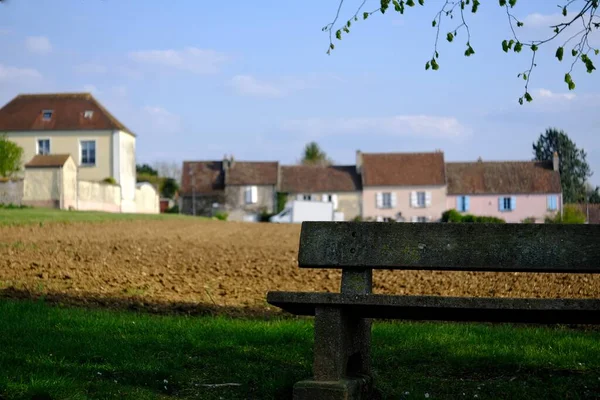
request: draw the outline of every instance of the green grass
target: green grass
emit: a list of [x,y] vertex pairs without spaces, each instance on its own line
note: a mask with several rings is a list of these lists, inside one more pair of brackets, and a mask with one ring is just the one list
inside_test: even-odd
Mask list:
[[[242,399],[290,399],[292,384],[311,375],[312,320],[278,320],[268,321],[204,317],[161,316],[121,311],[94,310],[56,307],[41,302],[2,300],[0,304],[0,399],[15,399],[161,398]],[[376,384],[386,398],[428,398],[529,399],[572,399],[595,398],[600,392],[600,332],[527,327],[421,323],[376,323],[373,334],[373,359]],[[235,383],[240,385],[209,388],[203,384]]]
[[99,222],[112,221],[135,220],[161,220],[184,219],[189,217],[177,214],[138,214],[116,213],[85,211],[69,211],[53,209],[39,208],[32,208],[14,209],[0,208],[0,225],[14,225],[37,224],[55,222]]

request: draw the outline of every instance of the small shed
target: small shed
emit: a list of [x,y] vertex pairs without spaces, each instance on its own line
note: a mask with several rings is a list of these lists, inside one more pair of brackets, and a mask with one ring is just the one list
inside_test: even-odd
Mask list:
[[39,207],[66,209],[76,207],[77,185],[77,167],[74,161],[69,154],[54,154],[50,155],[36,155],[29,162],[25,164],[25,175],[23,193],[23,204]]

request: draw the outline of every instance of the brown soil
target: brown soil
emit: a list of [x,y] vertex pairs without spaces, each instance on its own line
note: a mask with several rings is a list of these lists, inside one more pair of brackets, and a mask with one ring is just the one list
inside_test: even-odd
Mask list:
[[[42,293],[87,302],[90,298],[107,305],[116,300],[141,304],[196,304],[201,307],[235,307],[269,310],[265,297],[268,290],[311,291],[339,291],[340,273],[335,270],[300,270],[296,263],[299,234],[299,226],[174,220],[170,221],[135,221],[102,223],[48,224],[42,226],[0,227],[0,289],[4,296]],[[374,272],[374,289],[375,293],[523,297],[600,298],[600,276],[556,274],[482,273],[395,271]]]

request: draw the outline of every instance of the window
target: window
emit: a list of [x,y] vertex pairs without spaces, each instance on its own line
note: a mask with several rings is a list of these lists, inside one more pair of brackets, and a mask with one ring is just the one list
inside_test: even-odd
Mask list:
[[333,203],[334,210],[337,210],[338,206],[338,200],[337,195],[333,194],[326,194],[322,195],[322,201],[325,202],[329,202]]
[[417,216],[417,221],[415,221],[419,223],[423,223],[427,222],[427,217],[419,216],[418,218]]
[[516,206],[516,197],[500,197],[499,200],[499,211],[511,211],[515,210]]
[[96,161],[96,142],[92,140],[80,141],[81,153],[81,165],[95,165]]
[[555,195],[551,195],[547,197],[547,208],[549,211],[553,211],[557,210],[557,196]]
[[50,139],[38,139],[37,142],[37,154],[40,155],[46,155],[50,154]]
[[245,189],[245,203],[248,204],[253,204],[257,203],[257,186],[247,186]]
[[84,118],[89,119],[91,119],[93,115],[93,111],[91,110],[86,110],[84,113]]
[[43,120],[47,121],[51,120],[53,114],[53,110],[45,110],[42,112],[42,116]]
[[391,193],[383,193],[382,196],[382,208],[391,208],[392,206],[392,198]]
[[461,212],[465,212],[469,210],[470,203],[470,199],[469,196],[460,196],[458,197],[457,198],[457,210]]
[[417,192],[417,205],[420,207],[425,207],[425,192]]
[[304,194],[303,196],[302,194],[302,200],[308,201],[312,201],[312,195],[308,194]]
[[419,192],[413,191],[410,195],[410,199],[411,207],[417,208],[421,208],[428,207],[431,205],[431,192]]

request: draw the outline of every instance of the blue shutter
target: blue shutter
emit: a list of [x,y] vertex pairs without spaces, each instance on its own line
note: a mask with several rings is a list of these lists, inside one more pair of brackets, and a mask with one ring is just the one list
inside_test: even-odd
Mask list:
[[557,196],[553,195],[555,196],[552,196],[552,204],[553,210],[557,210],[558,209],[557,204]]
[[511,205],[510,203],[511,208],[509,209],[514,210],[516,209],[516,198],[517,197],[513,196],[511,198]]
[[470,200],[469,196],[464,196],[464,211],[469,211],[470,205]]
[[547,209],[549,210],[553,210],[552,206],[553,196],[547,196]]
[[503,211],[505,210],[504,207],[504,201],[503,197],[499,197],[498,200],[498,207],[499,211]]

